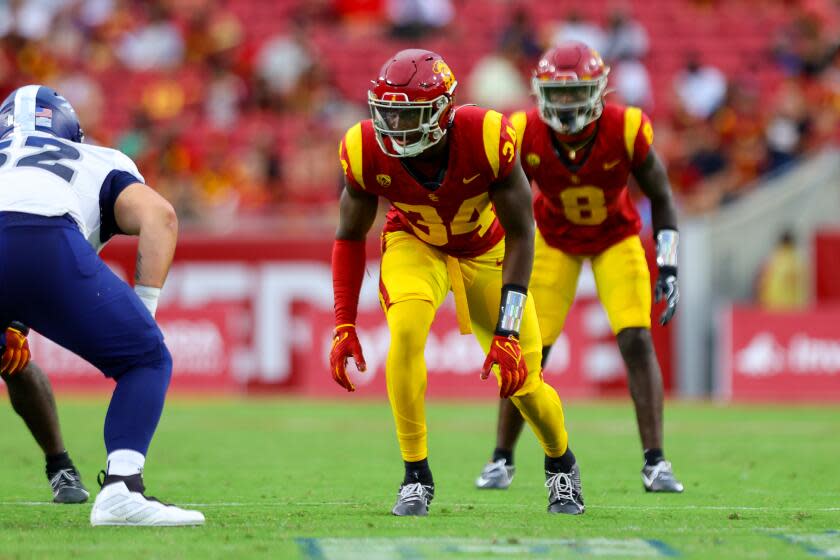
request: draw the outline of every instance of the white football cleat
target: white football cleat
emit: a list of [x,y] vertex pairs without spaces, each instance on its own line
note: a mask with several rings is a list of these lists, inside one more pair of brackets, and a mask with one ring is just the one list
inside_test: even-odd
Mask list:
[[496,461],[488,463],[484,466],[480,475],[476,480],[475,484],[478,489],[506,489],[511,485],[515,472],[515,467],[507,465],[507,461],[503,458]]
[[646,492],[669,493],[682,493],[684,489],[683,484],[674,476],[670,461],[661,460],[652,466],[644,465],[641,474],[644,486]]
[[[165,504],[153,498],[146,497],[142,491],[142,481],[138,489],[135,480],[125,481],[136,477],[112,477],[122,479],[111,483],[106,480],[95,500],[91,513],[90,520],[92,526],[180,526],[203,525],[206,519],[201,512],[182,509],[173,505]],[[126,482],[136,489],[131,491]],[[140,480],[140,475],[134,475]]]

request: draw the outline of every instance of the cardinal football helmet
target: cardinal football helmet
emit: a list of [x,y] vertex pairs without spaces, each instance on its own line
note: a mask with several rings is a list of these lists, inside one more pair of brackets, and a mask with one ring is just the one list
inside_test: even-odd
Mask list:
[[418,49],[407,49],[397,53],[384,64],[368,93],[368,102],[377,141],[384,152],[392,157],[409,157],[416,156],[439,142],[445,136],[454,102],[453,96],[457,83],[453,73],[440,55],[430,51]]
[[603,98],[606,88],[609,69],[595,50],[578,41],[569,41],[547,50],[542,56],[534,72],[532,83],[533,91],[537,98],[539,113],[543,121],[560,134],[576,134],[600,117],[603,110]]

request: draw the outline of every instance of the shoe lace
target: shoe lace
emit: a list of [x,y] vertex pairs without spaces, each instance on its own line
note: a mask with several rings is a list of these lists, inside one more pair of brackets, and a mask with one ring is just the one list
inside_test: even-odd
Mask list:
[[54,490],[57,491],[69,486],[73,486],[79,479],[78,474],[74,468],[65,468],[57,471],[52,477],[49,482]]
[[553,501],[571,501],[576,502],[574,494],[574,485],[571,473],[566,473],[561,472],[551,474],[544,484],[549,490],[550,499]]
[[402,485],[399,491],[399,501],[404,502],[410,501],[414,499],[426,499],[426,491],[421,483],[413,483]]

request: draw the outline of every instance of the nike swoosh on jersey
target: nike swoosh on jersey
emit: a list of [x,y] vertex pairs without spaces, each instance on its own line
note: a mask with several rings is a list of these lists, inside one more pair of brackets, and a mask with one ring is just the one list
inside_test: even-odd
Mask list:
[[621,161],[622,160],[618,159],[617,160],[610,162],[604,163],[603,165],[603,169],[606,170],[612,169],[614,167],[618,165]]
[[469,178],[463,178],[463,183],[466,184],[470,183],[476,179],[480,176],[480,173],[477,174]]

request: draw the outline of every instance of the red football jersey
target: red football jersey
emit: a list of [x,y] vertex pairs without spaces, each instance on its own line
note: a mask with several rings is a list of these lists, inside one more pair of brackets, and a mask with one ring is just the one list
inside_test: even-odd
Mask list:
[[516,130],[523,168],[528,178],[538,186],[534,202],[535,217],[539,230],[549,245],[569,254],[580,255],[596,255],[625,238],[639,233],[641,226],[640,217],[631,199],[627,185],[629,174],[646,160],[653,138],[652,126],[647,116],[638,108],[606,104],[598,123],[597,133],[588,154],[583,157],[578,165],[569,165],[558,154],[552,137],[553,131],[540,119],[537,109],[512,114],[511,120]]
[[446,170],[438,188],[431,190],[420,183],[405,167],[400,158],[386,155],[379,146],[370,120],[362,121],[349,129],[339,146],[340,158],[348,187],[389,199],[392,205],[383,232],[405,231],[455,257],[473,257],[488,251],[503,238],[504,232],[496,217],[489,195],[491,185],[509,175],[516,162],[516,133],[510,121],[498,112],[472,106],[463,106],[456,109],[452,126],[448,129],[449,155]]

